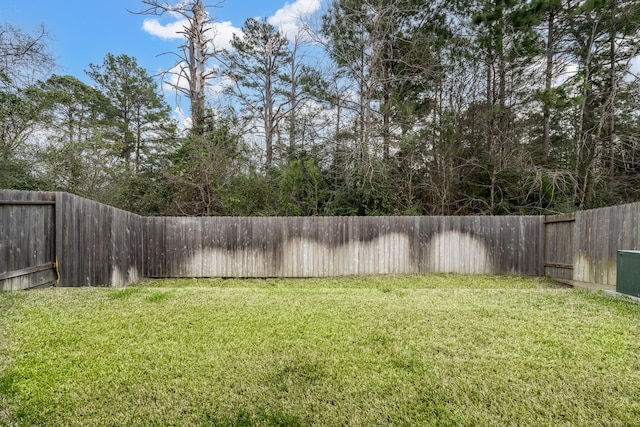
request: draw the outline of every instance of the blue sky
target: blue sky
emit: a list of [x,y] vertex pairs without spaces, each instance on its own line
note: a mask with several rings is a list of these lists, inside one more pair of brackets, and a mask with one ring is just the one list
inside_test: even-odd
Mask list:
[[[127,10],[139,11],[144,9],[144,5],[138,0],[1,0],[0,5],[0,24],[9,23],[32,33],[43,23],[51,36],[48,45],[59,66],[54,73],[72,75],[84,81],[89,82],[84,72],[90,63],[101,64],[107,53],[116,55],[125,54],[136,58],[139,65],[153,74],[174,65],[174,59],[168,56],[157,57],[161,52],[175,51],[181,40],[172,37],[173,30],[179,26],[171,16],[161,17],[156,21],[150,21],[153,17],[130,14]],[[325,0],[227,0],[220,2],[216,0],[205,0],[205,4],[220,4],[219,8],[208,9],[219,24],[219,43],[224,46],[233,32],[238,32],[247,17],[263,17],[269,19],[271,23],[283,29],[291,28],[301,13],[315,12]],[[169,0],[173,5],[179,0]]]

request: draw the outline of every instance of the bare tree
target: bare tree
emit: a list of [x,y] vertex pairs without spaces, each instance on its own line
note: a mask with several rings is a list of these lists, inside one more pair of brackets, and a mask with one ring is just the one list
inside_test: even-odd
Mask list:
[[180,33],[184,36],[185,42],[180,47],[180,52],[166,52],[162,54],[172,54],[177,58],[175,66],[163,73],[163,81],[179,93],[187,96],[190,102],[192,123],[191,134],[198,136],[204,133],[206,117],[205,94],[207,82],[216,77],[217,71],[214,67],[207,68],[208,63],[222,53],[221,49],[216,49],[214,41],[216,34],[213,25],[215,21],[205,9],[212,7],[219,7],[219,3],[212,6],[205,6],[201,0],[187,0],[178,2],[174,7],[162,0],[141,0],[148,8],[134,14],[160,16],[166,13],[175,14],[183,17],[187,22]]
[[[20,146],[24,144],[35,130],[41,125],[48,101],[40,96],[35,88],[31,87],[38,79],[46,76],[54,68],[54,61],[47,49],[47,33],[44,27],[32,34],[12,25],[7,24],[0,26],[0,162],[5,162],[17,152]],[[6,168],[6,163],[2,163],[0,169]]]
[[9,83],[14,87],[25,87],[33,83],[38,79],[47,75],[54,68],[54,61],[47,49],[47,43],[48,33],[43,25],[35,33],[31,34],[9,24],[0,26],[0,81],[6,87]]

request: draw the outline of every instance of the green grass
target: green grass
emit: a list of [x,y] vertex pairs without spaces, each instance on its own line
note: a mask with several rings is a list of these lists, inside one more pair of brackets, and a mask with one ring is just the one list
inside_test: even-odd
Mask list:
[[376,277],[311,280],[149,280],[131,288],[48,289],[26,292],[0,293],[0,425],[75,425],[79,426],[142,425],[299,426],[316,425],[438,425],[486,426],[507,425],[640,425],[640,305],[625,299],[608,297],[598,293],[556,287],[534,278],[442,276]]

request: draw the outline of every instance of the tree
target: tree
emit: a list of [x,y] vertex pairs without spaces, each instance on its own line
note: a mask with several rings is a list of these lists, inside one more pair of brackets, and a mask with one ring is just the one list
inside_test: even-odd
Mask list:
[[16,88],[23,88],[35,83],[37,79],[47,75],[56,64],[48,50],[47,44],[48,34],[45,27],[41,26],[36,33],[30,34],[13,25],[5,24],[0,27],[0,86],[6,92]]
[[29,189],[35,189],[35,181],[32,171],[33,156],[29,149],[27,142],[32,135],[42,127],[43,116],[48,107],[47,100],[42,98],[35,88],[29,87],[24,89],[18,89],[12,92],[0,92],[0,188]]
[[[440,125],[444,123],[442,103],[445,98],[445,62],[447,58],[444,41],[452,39],[447,18],[449,6],[443,2],[429,2],[421,0],[338,0],[333,2],[324,17],[322,30],[329,55],[336,61],[343,82],[351,86],[351,95],[344,104],[344,109],[352,114],[346,116],[353,123],[352,132],[353,152],[357,159],[355,166],[360,175],[356,185],[363,189],[376,181],[387,184],[366,193],[375,194],[384,189],[388,207],[394,212],[412,211],[415,207],[406,205],[416,202],[414,182],[405,182],[416,176],[415,170],[425,166],[417,162],[427,159],[425,150],[429,150],[435,164],[439,152],[445,153],[446,138],[440,138]],[[344,125],[336,130],[337,140],[348,142]],[[418,133],[422,142],[428,137],[428,143],[416,143]],[[409,173],[409,178],[397,168]],[[379,200],[379,194],[369,200]],[[405,163],[413,158],[411,166]]]
[[34,87],[29,87],[22,89],[18,89],[12,92],[0,92],[0,156],[5,160],[14,155],[21,146],[25,143],[32,133],[39,129],[42,123],[44,113],[48,107],[48,102],[40,96],[39,91]]
[[[576,3],[571,9],[569,16],[572,24],[566,39],[566,50],[572,61],[577,67],[577,71],[568,83],[574,101],[570,121],[574,134],[572,151],[575,182],[573,198],[576,206],[580,208],[596,206],[606,202],[598,193],[607,185],[611,186],[614,180],[616,157],[624,155],[619,146],[620,137],[617,133],[616,112],[625,87],[629,87],[627,81],[630,60],[638,55],[638,42],[640,35],[640,6],[637,2],[618,0],[591,0]],[[612,195],[607,198],[610,203],[616,196]]]
[[182,16],[187,23],[181,32],[185,40],[184,44],[180,46],[180,52],[171,52],[177,59],[175,66],[163,73],[163,77],[175,77],[175,79],[165,79],[166,83],[180,93],[187,96],[190,102],[191,110],[191,134],[199,136],[203,135],[206,118],[206,106],[205,101],[207,83],[217,76],[217,69],[211,66],[211,61],[217,58],[223,51],[215,47],[215,31],[213,25],[214,21],[206,10],[209,6],[205,6],[201,0],[189,0],[181,1],[173,7],[164,1],[156,0],[141,0],[148,8],[137,14],[161,16],[165,13]]
[[231,114],[221,114],[215,115],[212,111],[201,136],[190,135],[183,139],[180,148],[168,156],[171,162],[168,175],[168,184],[172,188],[168,210],[168,214],[191,215],[232,215],[234,211],[234,197],[239,196],[233,182],[243,169],[244,151],[244,144],[237,130],[237,119]]
[[[108,113],[105,118],[110,129],[105,133],[104,137],[111,141],[114,153],[124,161],[127,171],[138,172],[142,164],[152,149],[151,145],[155,142],[162,142],[173,137],[175,130],[175,125],[170,119],[170,108],[158,93],[156,84],[143,68],[139,67],[135,58],[124,55],[115,56],[108,53],[102,65],[90,64],[90,71],[86,71],[109,102]],[[158,143],[154,149],[158,152]]]
[[355,112],[354,134],[356,141],[355,153],[361,160],[365,159],[372,132],[372,103],[374,96],[374,90],[376,83],[373,78],[372,63],[372,40],[370,20],[371,14],[368,13],[368,1],[358,0],[341,0],[332,2],[327,13],[323,16],[322,33],[327,41],[325,47],[330,57],[334,60],[341,71],[355,86],[356,100],[352,103],[347,104],[348,109]]
[[266,169],[272,167],[274,139],[278,131],[279,126],[286,114],[286,110],[292,99],[287,96],[288,88],[295,80],[287,80],[285,67],[293,61],[286,37],[265,20],[250,18],[244,22],[241,35],[234,34],[231,42],[233,50],[228,56],[228,75],[236,83],[235,92],[247,110],[261,120],[264,132],[266,157],[265,164]]
[[0,187],[8,188],[27,189],[35,189],[35,181],[31,172],[32,155],[26,153],[25,144],[34,132],[40,128],[48,102],[40,96],[37,89],[33,85],[38,78],[47,74],[54,67],[54,62],[47,49],[47,32],[43,26],[34,34],[30,34],[12,25],[6,24],[0,27]]
[[290,61],[285,65],[282,76],[283,83],[287,88],[285,89],[287,130],[288,146],[288,158],[292,162],[292,156],[300,148],[304,148],[305,139],[311,137],[313,126],[308,122],[317,122],[309,114],[305,114],[302,107],[308,105],[308,101],[315,101],[314,94],[323,83],[321,73],[304,62],[303,48],[306,42],[306,35],[299,31],[294,37],[290,50]]
[[40,172],[44,181],[49,183],[48,189],[56,191],[67,191],[75,194],[100,198],[104,197],[103,191],[109,185],[109,176],[108,169],[110,164],[108,150],[101,143],[102,125],[110,109],[109,100],[98,90],[84,83],[72,76],[62,76],[54,75],[39,85],[42,96],[49,100],[50,108],[47,112],[46,125],[48,137],[48,144],[40,153]]
[[520,10],[524,18],[528,17],[542,21],[544,26],[542,31],[546,34],[546,38],[544,50],[544,89],[540,97],[542,102],[543,118],[542,143],[542,160],[546,163],[551,146],[551,123],[552,119],[551,115],[558,92],[554,90],[553,85],[554,80],[558,72],[556,65],[557,59],[560,49],[560,42],[563,33],[561,27],[563,18],[566,23],[566,14],[567,10],[563,0],[536,0],[530,4],[530,8],[524,8]]

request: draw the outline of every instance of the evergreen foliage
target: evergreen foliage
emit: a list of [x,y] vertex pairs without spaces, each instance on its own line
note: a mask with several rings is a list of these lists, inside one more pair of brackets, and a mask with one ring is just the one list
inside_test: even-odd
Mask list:
[[[640,56],[640,3],[632,0],[536,0],[528,2],[509,0],[381,0],[333,0],[319,16],[296,34],[285,34],[266,20],[248,19],[226,53],[214,48],[215,35],[206,28],[213,20],[202,1],[189,1],[184,8],[149,0],[147,14],[175,12],[190,19],[180,57],[198,44],[203,59],[187,69],[198,89],[190,99],[197,122],[190,131],[180,132],[154,80],[131,57],[108,54],[101,65],[88,65],[94,88],[71,76],[46,75],[39,83],[24,77],[43,72],[42,61],[47,58],[45,32],[31,36],[13,27],[0,28],[0,163],[0,186],[9,188],[66,190],[144,214],[207,215],[361,215],[548,214],[640,200],[640,81],[636,73]],[[203,100],[203,85],[223,76],[225,108],[212,96]],[[204,66],[204,60],[218,59],[220,66]],[[32,43],[34,51],[15,49]]]

